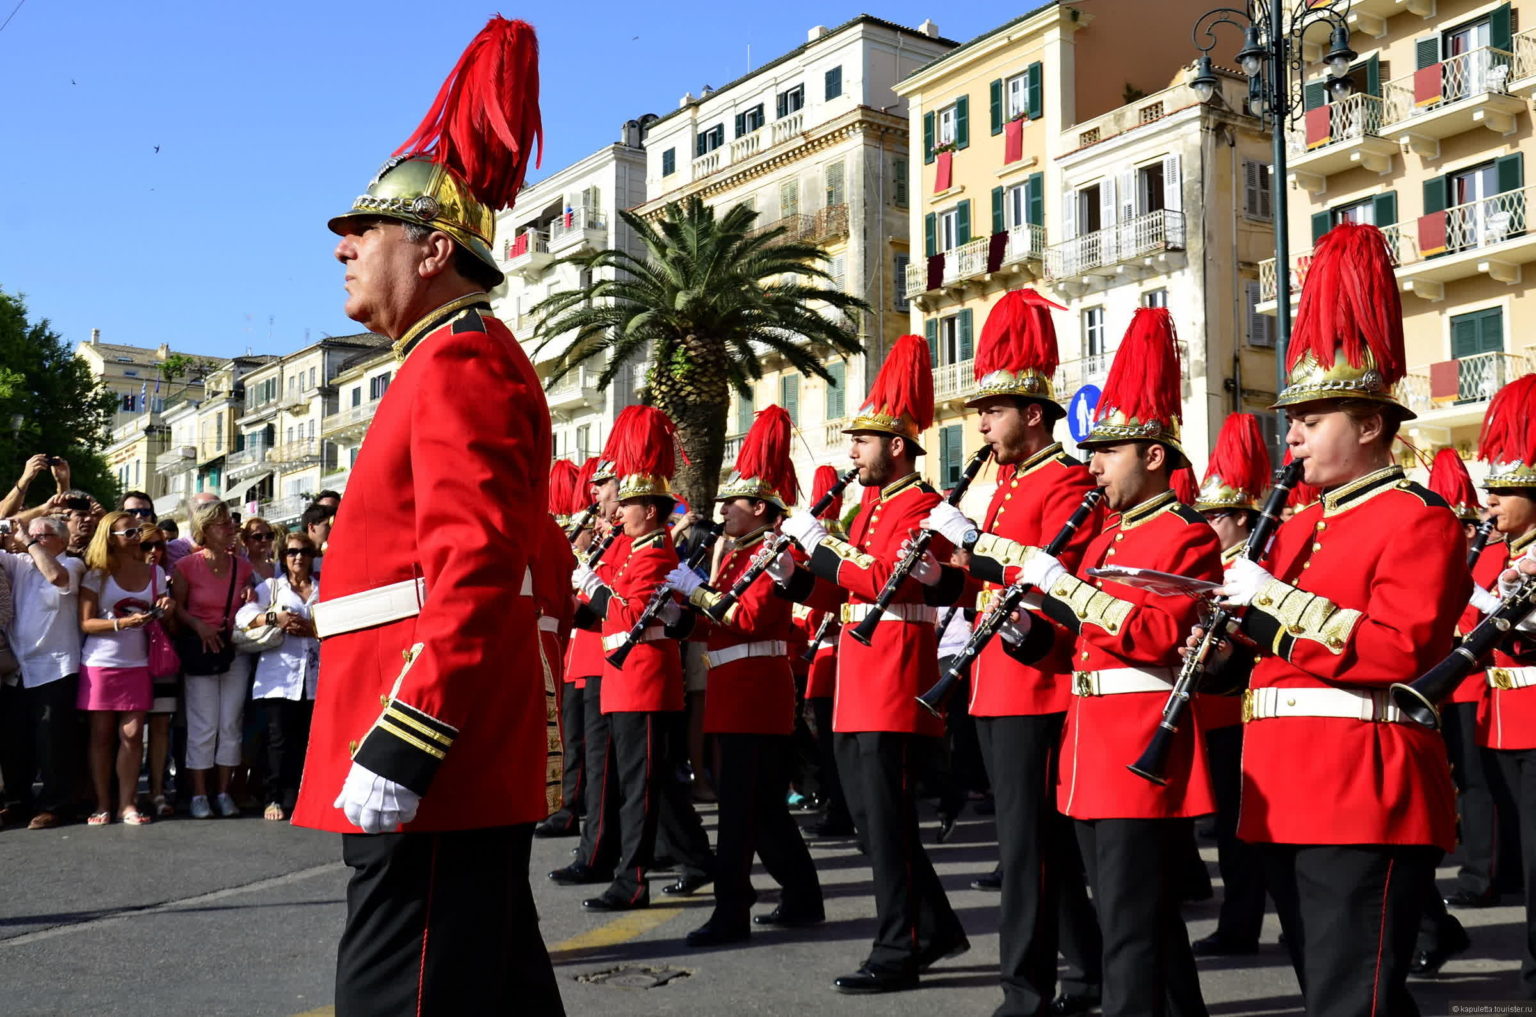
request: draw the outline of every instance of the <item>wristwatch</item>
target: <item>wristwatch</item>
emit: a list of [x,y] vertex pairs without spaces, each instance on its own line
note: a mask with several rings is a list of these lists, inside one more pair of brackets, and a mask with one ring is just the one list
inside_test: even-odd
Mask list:
[[980,530],[973,526],[966,530],[962,537],[961,544],[961,549],[967,552],[971,552],[982,535]]
[[40,543],[40,541],[36,539],[29,539],[24,546],[24,550],[30,550],[30,548]]
[[265,617],[267,626],[274,626],[277,624],[275,611],[268,611]]

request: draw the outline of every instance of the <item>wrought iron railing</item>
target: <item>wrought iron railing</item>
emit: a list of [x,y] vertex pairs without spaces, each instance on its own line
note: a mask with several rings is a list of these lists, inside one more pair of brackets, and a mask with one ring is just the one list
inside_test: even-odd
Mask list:
[[1386,102],[1385,123],[1399,123],[1457,101],[1482,94],[1506,92],[1510,81],[1522,76],[1517,70],[1515,53],[1491,47],[1479,47],[1388,82],[1383,90]]

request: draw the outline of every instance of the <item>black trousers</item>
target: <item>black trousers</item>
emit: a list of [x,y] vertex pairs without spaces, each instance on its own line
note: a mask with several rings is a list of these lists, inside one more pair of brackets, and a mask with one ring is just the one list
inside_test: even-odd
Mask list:
[[1536,866],[1536,749],[1521,750],[1489,750],[1496,761],[1504,782],[1516,803],[1526,899],[1525,930],[1525,947],[1521,962],[1521,990],[1524,998],[1536,999],[1536,916]]
[[715,735],[715,788],[717,793],[719,822],[716,851],[715,910],[710,922],[724,929],[748,927],[750,907],[758,900],[750,879],[754,853],[761,859],[767,872],[782,887],[781,902],[785,910],[798,916],[823,914],[822,893],[817,873],[798,827],[789,812],[786,796],[793,752],[791,736],[722,733]]
[[[1083,884],[1083,874],[1070,822],[1057,811],[1054,798],[1058,752],[1064,713],[1030,716],[976,717],[974,723],[980,751],[993,792],[1002,881],[999,924],[1000,976],[1004,1000],[994,1017],[1029,1017],[1042,1012],[1052,1000],[1057,979],[1058,940],[1068,951],[1085,939],[1085,933],[1062,935],[1066,923],[1088,921],[1089,952],[1068,962],[1080,983],[1066,990],[1078,995],[1098,995],[1101,942]],[[1073,912],[1061,907],[1061,888],[1076,883],[1078,908]]]
[[836,740],[832,727],[833,697],[809,698],[816,727],[816,737],[819,756],[822,792],[826,799],[824,822],[831,827],[852,826],[852,819],[844,792],[837,761]]
[[1241,763],[1243,728],[1241,724],[1209,730],[1206,734],[1208,758],[1217,810],[1215,824],[1218,853],[1218,867],[1223,884],[1223,889],[1216,934],[1227,941],[1240,944],[1258,943],[1263,919],[1265,899],[1264,866],[1262,855],[1257,847],[1238,838],[1237,831],[1241,801]]
[[[81,764],[78,712],[76,706],[78,675],[71,675],[37,687],[0,686],[0,773],[4,773],[5,797],[25,812],[50,812],[67,815],[73,811],[74,777]],[[41,789],[33,795],[34,777],[41,775]]]
[[1488,757],[1488,750],[1478,745],[1476,735],[1477,703],[1449,703],[1441,708],[1442,728],[1457,790],[1461,866],[1454,889],[1484,895],[1495,885],[1499,852],[1499,818],[1492,785],[1494,764]]
[[261,713],[266,733],[266,771],[264,776],[265,802],[280,804],[286,812],[291,812],[295,804],[306,753],[314,704],[313,700],[264,699],[255,701]]
[[684,876],[713,877],[714,863],[707,836],[693,803],[690,777],[689,712],[685,709],[659,713],[662,792],[659,797],[660,810],[654,856],[671,858],[678,872]]
[[611,752],[618,796],[618,859],[614,880],[607,892],[633,902],[649,897],[646,871],[653,865],[659,826],[663,829],[668,851],[676,858],[685,874],[708,875],[713,869],[707,838],[688,798],[687,788],[673,774],[674,761],[668,758],[666,731],[669,715],[663,712],[615,712],[608,715],[611,737]]
[[1365,845],[1288,845],[1260,844],[1265,861],[1267,885],[1276,905],[1309,1017],[1366,1017],[1370,1015],[1413,1017],[1420,1012],[1405,987],[1427,886],[1432,885],[1434,866],[1443,852],[1431,846]]
[[585,717],[584,690],[573,683],[562,683],[561,728],[564,750],[562,776],[562,808],[548,818],[551,825],[565,829],[573,829],[585,810]]
[[919,755],[934,750],[923,736],[894,732],[837,733],[838,766],[853,819],[867,848],[873,876],[877,922],[876,936],[866,963],[876,971],[915,971],[935,957],[933,952],[960,943],[965,933],[920,841],[914,783]]
[[555,976],[541,935],[528,877],[532,823],[515,826],[451,832],[343,836],[343,859],[352,870],[348,888],[348,916],[338,949],[335,1013],[339,1017],[398,1017],[409,1013],[428,1017],[455,1017],[469,1013],[564,1017]]
[[1193,822],[1189,819],[1104,819],[1074,821],[1103,937],[1102,1013],[1107,1017],[1206,1017],[1206,1010],[1180,906],[1179,869]]
[[585,821],[576,853],[577,861],[601,872],[610,872],[616,867],[619,851],[619,787],[615,763],[612,754],[610,717],[600,710],[601,676],[590,676],[580,698],[582,709],[582,754],[585,777],[584,800]]

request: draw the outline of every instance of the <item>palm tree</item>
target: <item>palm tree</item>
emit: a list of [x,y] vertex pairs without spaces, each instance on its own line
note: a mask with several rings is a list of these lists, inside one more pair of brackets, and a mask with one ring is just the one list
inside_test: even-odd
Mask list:
[[680,464],[674,487],[692,507],[708,506],[717,491],[721,471],[730,390],[750,398],[750,382],[763,376],[762,357],[772,351],[802,373],[832,380],[816,351],[819,346],[846,353],[862,352],[855,312],[871,310],[866,302],[830,286],[835,280],[820,266],[830,258],[818,246],[789,237],[784,227],[753,231],[757,212],[738,204],[719,217],[697,197],[667,205],[655,225],[625,210],[618,213],[645,245],[644,258],[619,250],[604,250],[564,259],[586,270],[615,269],[616,279],[594,279],[585,287],[553,293],[530,311],[540,321],[533,334],[539,349],[569,337],[569,346],[554,360],[549,385],[583,362],[604,360],[596,385],[605,389],[632,358],[650,355],[642,400],[661,409],[675,421],[688,462]]

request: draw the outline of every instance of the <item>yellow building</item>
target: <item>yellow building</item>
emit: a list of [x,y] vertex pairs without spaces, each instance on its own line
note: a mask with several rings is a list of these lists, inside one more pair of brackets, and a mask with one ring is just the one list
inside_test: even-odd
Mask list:
[[[1353,0],[1351,46],[1360,56],[1351,74],[1355,93],[1336,99],[1323,88],[1321,66],[1305,88],[1305,111],[1288,135],[1292,299],[1304,280],[1316,238],[1341,221],[1371,222],[1385,230],[1395,252],[1403,306],[1409,374],[1401,392],[1419,418],[1405,426],[1405,437],[1427,455],[1442,445],[1456,447],[1465,457],[1474,452],[1479,425],[1492,394],[1509,381],[1536,368],[1536,299],[1536,236],[1530,230],[1523,158],[1535,149],[1530,101],[1536,96],[1536,29],[1519,30],[1519,24],[1536,24],[1536,4],[1478,0]],[[1275,307],[1275,265],[1263,265],[1265,309]]]

